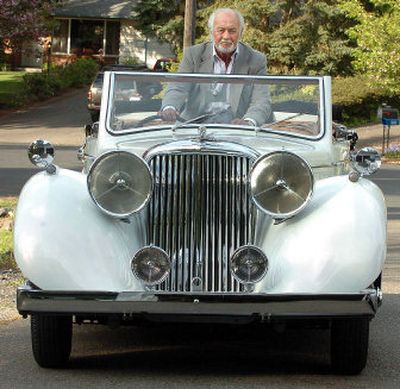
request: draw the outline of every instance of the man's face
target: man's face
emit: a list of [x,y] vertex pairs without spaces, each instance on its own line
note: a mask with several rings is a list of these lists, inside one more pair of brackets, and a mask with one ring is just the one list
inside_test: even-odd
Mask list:
[[215,18],[212,32],[214,44],[216,48],[219,52],[227,54],[232,53],[236,49],[238,42],[240,38],[240,22],[238,18],[234,13],[228,12],[220,12]]

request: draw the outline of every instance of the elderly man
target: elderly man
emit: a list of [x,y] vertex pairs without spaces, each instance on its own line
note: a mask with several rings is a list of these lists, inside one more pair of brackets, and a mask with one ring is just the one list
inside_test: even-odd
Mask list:
[[[222,8],[216,10],[209,18],[208,24],[212,41],[187,48],[184,52],[184,56],[179,68],[179,72],[189,73],[239,74],[260,75],[266,75],[266,59],[265,55],[240,42],[244,26],[243,16],[238,12],[228,8]],[[175,121],[180,111],[185,120],[194,117],[202,111],[206,112],[214,105],[229,107],[232,113],[231,124],[241,124],[260,125],[266,121],[270,114],[270,101],[267,87],[262,85],[226,84],[221,83],[213,84],[198,84],[190,91],[181,84],[175,83],[169,86],[164,96],[161,110],[159,114],[165,121]]]

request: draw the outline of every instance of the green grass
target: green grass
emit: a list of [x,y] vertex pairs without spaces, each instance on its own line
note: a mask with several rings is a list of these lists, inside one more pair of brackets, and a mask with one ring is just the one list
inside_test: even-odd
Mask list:
[[19,71],[0,71],[0,105],[13,106],[19,93],[22,91],[23,85],[23,75],[27,72]]
[[[8,231],[4,229],[0,229],[0,270],[5,269],[18,269],[14,259],[13,252],[13,231]],[[15,211],[17,200],[15,197],[0,197],[0,208],[6,208],[11,209]]]

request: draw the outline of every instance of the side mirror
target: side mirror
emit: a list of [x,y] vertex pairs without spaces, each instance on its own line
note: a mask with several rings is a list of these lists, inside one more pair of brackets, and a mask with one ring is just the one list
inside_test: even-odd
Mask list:
[[370,175],[376,172],[380,168],[381,164],[381,157],[378,151],[371,147],[366,147],[356,152],[358,153],[353,154],[352,159],[352,165],[355,171],[362,176],[366,175]]
[[56,168],[52,163],[54,159],[54,155],[55,153],[54,148],[51,143],[46,140],[37,140],[32,142],[28,149],[28,157],[32,164],[38,167],[46,170],[49,174],[53,174],[56,172]]

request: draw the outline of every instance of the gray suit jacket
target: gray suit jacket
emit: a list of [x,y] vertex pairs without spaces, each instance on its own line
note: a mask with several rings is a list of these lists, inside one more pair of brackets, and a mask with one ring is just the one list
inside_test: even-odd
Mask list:
[[[235,117],[242,118],[250,118],[255,120],[259,126],[266,121],[271,112],[271,106],[267,85],[235,84],[230,84],[229,102]],[[174,106],[184,119],[189,119],[204,113],[209,102],[209,98],[210,84],[205,83],[193,85],[178,83],[171,83],[168,87],[163,99],[162,108],[168,106]],[[179,68],[179,72],[186,73],[213,73],[213,47],[211,42],[208,42],[189,47],[185,50],[183,58]],[[231,74],[266,75],[266,59],[265,55],[257,51],[242,43],[239,43],[239,51]]]

